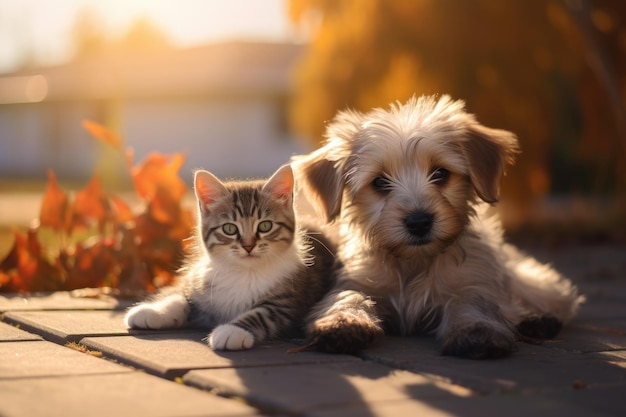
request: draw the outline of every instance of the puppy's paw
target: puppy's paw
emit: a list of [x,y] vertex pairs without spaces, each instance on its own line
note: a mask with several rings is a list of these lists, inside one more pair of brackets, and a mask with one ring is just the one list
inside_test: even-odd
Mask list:
[[249,332],[237,326],[229,324],[224,324],[215,328],[208,338],[208,343],[211,348],[215,350],[244,350],[252,348],[254,344],[254,336]]
[[550,339],[555,337],[560,331],[563,323],[556,318],[551,316],[539,316],[537,317],[533,317],[527,318],[517,325],[517,330],[522,336],[534,339]]
[[476,324],[471,327],[458,329],[454,333],[447,336],[444,341],[442,351],[443,355],[457,356],[472,359],[480,359],[497,358],[506,356],[515,350],[515,340],[512,332],[503,332],[492,328],[483,324]]
[[187,301],[181,296],[172,296],[165,299],[155,302],[142,303],[133,307],[128,310],[124,318],[124,322],[129,328],[140,329],[161,329],[182,327],[186,323],[188,315],[189,309]]
[[310,345],[320,351],[332,353],[354,354],[370,346],[384,336],[384,331],[377,322],[366,316],[356,314],[349,312],[338,312],[318,319],[309,328],[308,334],[311,341]]

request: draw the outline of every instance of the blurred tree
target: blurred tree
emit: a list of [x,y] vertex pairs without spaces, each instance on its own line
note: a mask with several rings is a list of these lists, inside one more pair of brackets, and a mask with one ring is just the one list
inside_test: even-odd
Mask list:
[[[98,65],[106,65],[112,62],[128,62],[126,56],[144,53],[149,53],[171,47],[170,42],[165,32],[147,18],[139,18],[134,21],[125,34],[118,38],[113,38],[106,30],[101,16],[92,9],[87,7],[81,10],[77,16],[73,30],[75,49],[74,60],[80,60],[90,58],[104,58]],[[105,186],[112,187],[122,187],[127,186],[127,179],[120,168],[121,160],[115,156],[115,151],[101,144],[95,149],[98,156],[95,170],[103,179]],[[120,101],[116,99],[95,100],[93,105],[96,119],[103,122],[109,129],[120,130]],[[53,145],[62,152],[63,138],[57,138],[58,144]],[[100,74],[93,74],[95,83],[99,81]],[[112,69],[110,76],[115,76],[116,71]]]
[[73,58],[78,59],[95,56],[105,53],[117,51],[142,52],[169,47],[170,43],[164,31],[147,18],[138,18],[121,38],[113,39],[107,33],[101,17],[90,8],[85,8],[80,11],[74,24],[73,33],[75,54]]
[[83,8],[78,13],[72,30],[74,49],[74,58],[77,59],[97,55],[103,52],[109,41],[106,36],[105,29],[99,16],[91,8]]
[[170,43],[165,33],[155,24],[149,19],[144,17],[136,20],[120,43],[120,46],[125,49],[133,51],[147,51],[155,49],[161,49],[170,46]]
[[493,0],[460,1],[448,0],[290,0],[290,16],[294,22],[313,29],[311,46],[296,71],[296,93],[291,108],[291,121],[295,131],[321,141],[325,121],[330,120],[337,110],[349,107],[364,111],[418,94],[448,93],[466,101],[468,109],[485,125],[512,130],[520,138],[523,154],[506,179],[505,193],[521,206],[549,193],[624,193],[626,189],[626,139],[623,124],[626,87],[626,2],[619,0],[580,0],[509,2]]

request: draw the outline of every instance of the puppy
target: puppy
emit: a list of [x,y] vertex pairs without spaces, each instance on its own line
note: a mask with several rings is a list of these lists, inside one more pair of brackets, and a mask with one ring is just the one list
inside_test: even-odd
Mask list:
[[490,208],[499,199],[499,184],[506,165],[512,163],[519,144],[512,133],[483,126],[464,110],[464,103],[447,97],[430,97],[411,98],[404,104],[391,105],[389,109],[375,109],[365,114],[353,111],[340,112],[328,126],[326,145],[310,154],[295,159],[293,165],[301,185],[299,196],[301,208],[310,205],[316,208],[338,240],[335,286],[310,314],[306,331],[318,350],[340,353],[354,353],[369,346],[386,333],[404,335],[433,332],[440,342],[443,354],[472,358],[502,357],[515,349],[517,338],[552,338],[575,313],[583,300],[574,285],[554,270],[521,253],[514,247],[504,242],[499,221]]

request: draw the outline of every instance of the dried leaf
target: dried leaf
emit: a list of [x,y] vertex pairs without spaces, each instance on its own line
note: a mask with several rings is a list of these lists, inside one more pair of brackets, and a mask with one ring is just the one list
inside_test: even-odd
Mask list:
[[70,209],[69,200],[65,192],[59,186],[56,180],[56,177],[53,171],[48,170],[48,183],[41,206],[39,219],[40,225],[49,227],[56,231],[65,230],[71,213]]
[[124,153],[125,164],[126,162],[126,167],[129,173],[132,172],[134,164],[134,149],[131,147],[127,147]]
[[[68,290],[83,288],[110,287],[119,292],[136,294],[153,291],[158,287],[173,283],[184,254],[184,240],[190,235],[194,222],[193,213],[180,205],[188,189],[178,174],[185,161],[184,154],[165,155],[153,154],[134,168],[132,148],[125,152],[126,162],[138,194],[147,204],[141,213],[134,214],[129,204],[117,196],[108,196],[102,188],[98,177],[94,175],[88,184],[72,199],[60,188],[52,171],[48,172],[48,185],[42,201],[39,224],[51,228],[45,232],[57,234],[58,250],[50,260],[40,241],[37,229],[30,229],[27,234],[15,232],[14,246],[0,262],[0,291],[14,292]],[[96,123],[86,121],[82,124],[97,138],[117,148],[122,146],[121,138]],[[98,226],[99,235],[88,236],[94,223]],[[84,228],[86,237],[74,232]]]
[[140,258],[135,241],[135,234],[133,230],[122,228],[120,234],[119,249],[117,255],[120,268],[119,281],[119,288],[122,293],[129,294],[139,294],[146,291],[152,292],[156,289],[152,282],[152,277],[149,272],[145,262]]
[[155,188],[155,192],[149,203],[148,209],[152,217],[158,222],[166,224],[173,224],[180,218],[181,212],[181,208],[179,202],[172,195],[169,190],[160,185]]
[[133,168],[132,173],[133,182],[138,195],[146,201],[151,201],[155,196],[159,187],[168,192],[171,198],[179,204],[187,191],[187,187],[177,174],[184,162],[185,158],[183,154],[176,154],[169,156],[156,153],[152,153],[139,165]]
[[171,226],[169,230],[168,236],[173,239],[177,241],[183,241],[183,244],[185,244],[185,240],[189,238],[191,234],[196,221],[195,213],[188,209],[180,209],[180,216],[176,220]]
[[26,235],[18,231],[14,232],[14,245],[9,253],[2,263],[3,280],[2,290],[14,292],[53,291],[60,289],[61,275],[59,270],[49,262],[43,255],[42,249],[37,237],[37,229],[30,229]]
[[98,287],[105,286],[115,271],[115,262],[113,246],[113,242],[109,239],[96,239],[85,245],[77,245],[74,253],[70,254],[73,259],[72,265],[67,265],[67,278],[65,284],[65,289],[70,290],[88,287]]
[[94,175],[88,185],[76,195],[74,204],[72,225],[76,227],[85,226],[89,226],[95,222],[98,224],[99,230],[102,234],[105,223],[109,216],[110,212],[109,203],[105,193],[102,188],[98,177]]
[[19,232],[13,230],[14,236],[14,241],[13,245],[10,250],[0,264],[0,271],[8,271],[17,267],[18,263],[18,236]]
[[119,197],[111,194],[110,199],[112,214],[114,223],[119,224],[123,224],[134,220],[134,215],[129,205],[123,200]]
[[123,141],[120,135],[106,128],[100,124],[89,120],[84,119],[82,123],[83,127],[94,137],[118,150],[122,150],[123,145]]

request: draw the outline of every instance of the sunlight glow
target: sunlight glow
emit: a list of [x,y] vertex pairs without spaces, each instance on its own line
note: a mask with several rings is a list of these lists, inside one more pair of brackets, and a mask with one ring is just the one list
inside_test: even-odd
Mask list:
[[0,104],[19,103],[40,102],[44,100],[48,93],[48,83],[46,78],[41,75],[36,75],[32,76],[20,76],[0,78]]
[[181,47],[192,46],[215,41],[234,40],[293,41],[295,36],[294,30],[287,17],[286,0],[109,0],[105,2],[100,0],[57,0],[53,1],[39,0],[0,0],[0,43],[8,46],[0,51],[0,72],[10,71],[26,62],[45,65],[61,63],[72,57],[75,39],[76,19],[82,14],[89,13],[94,15],[107,38],[116,39],[123,37],[138,19],[147,19],[164,32],[171,44]]

